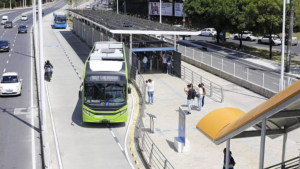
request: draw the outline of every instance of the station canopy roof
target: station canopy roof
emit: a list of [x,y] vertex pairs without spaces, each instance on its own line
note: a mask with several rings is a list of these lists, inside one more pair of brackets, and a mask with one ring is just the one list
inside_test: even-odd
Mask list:
[[112,33],[117,34],[154,34],[158,35],[162,34],[163,35],[199,35],[201,31],[192,31],[184,28],[172,26],[167,24],[155,22],[147,19],[136,17],[138,16],[132,16],[124,14],[118,14],[114,11],[94,10],[72,9],[67,10],[75,16],[75,17],[83,19],[88,21]]
[[[261,135],[261,122],[263,119],[267,119],[266,126],[266,134],[271,138],[275,138],[282,134],[287,133],[296,129],[300,127],[300,80],[295,83],[258,106],[247,113],[243,112],[239,109],[228,107],[217,109],[211,112],[202,118],[198,123],[196,127],[200,131],[212,141],[216,144],[220,144],[224,142],[229,139],[235,138],[254,137]],[[247,130],[252,127],[257,130]]]

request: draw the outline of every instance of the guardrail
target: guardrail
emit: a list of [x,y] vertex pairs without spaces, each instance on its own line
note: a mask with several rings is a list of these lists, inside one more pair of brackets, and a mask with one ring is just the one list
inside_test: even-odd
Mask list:
[[213,100],[220,102],[223,102],[224,100],[223,90],[221,86],[216,84],[212,82],[200,75],[189,69],[184,66],[181,65],[181,78],[185,81],[189,83],[191,83],[195,86],[198,86],[198,84],[203,83],[205,87],[206,95],[210,96]]
[[283,162],[281,163],[276,164],[272,166],[270,166],[264,169],[298,169],[299,165],[300,166],[299,158],[298,156],[296,157],[291,159]]
[[164,169],[175,169],[163,154],[152,140],[149,135],[148,133],[148,129],[145,128],[142,117],[144,116],[144,112],[146,100],[146,84],[144,79],[142,75],[137,72],[139,72],[137,68],[131,65],[127,65],[131,67],[129,68],[130,72],[130,79],[133,84],[137,90],[139,94],[139,96],[140,112],[136,122],[135,129],[135,137],[134,135],[137,151],[139,152],[143,159],[143,161],[147,168]]
[[[280,91],[280,77],[277,75],[272,74],[261,70],[255,70],[233,61],[234,60],[224,58],[224,57],[215,53],[207,51],[207,52],[184,46],[178,44],[177,49],[177,51],[181,53],[185,56],[197,61],[210,67],[212,67],[226,73],[248,82],[249,82],[267,90],[277,93]],[[286,88],[297,81],[297,79],[289,77],[284,77],[284,88]]]

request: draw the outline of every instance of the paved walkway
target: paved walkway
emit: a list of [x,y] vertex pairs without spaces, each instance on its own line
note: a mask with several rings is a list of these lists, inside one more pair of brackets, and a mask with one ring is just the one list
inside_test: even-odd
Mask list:
[[[202,168],[219,169],[223,166],[223,150],[225,144],[219,145],[215,145],[195,128],[198,121],[208,113],[218,108],[225,107],[235,107],[247,112],[266,100],[266,98],[218,77],[186,63],[182,61],[182,65],[192,70],[224,88],[225,101],[222,103],[217,102],[207,97],[205,99],[205,106],[200,112],[193,110],[191,115],[187,115],[186,126],[187,129],[186,134],[191,144],[191,148],[190,152],[184,153],[177,153],[174,148],[174,137],[178,137],[178,108],[181,107],[187,111],[186,102],[186,96],[182,89],[188,84],[179,78],[165,74],[147,74],[143,75],[145,79],[152,78],[155,82],[154,105],[146,105],[146,113],[150,113],[156,115],[155,124],[155,133],[150,135],[153,140],[175,168]],[[248,139],[231,140],[231,149],[236,162],[236,168],[257,169],[259,160],[259,149],[260,138],[246,138]],[[281,156],[282,136],[273,140],[267,137],[266,142],[265,167],[280,162]],[[299,155],[298,148],[296,143],[299,139],[300,132],[298,130],[288,135],[286,160]],[[146,128],[149,128],[149,118],[145,116],[144,123]]]

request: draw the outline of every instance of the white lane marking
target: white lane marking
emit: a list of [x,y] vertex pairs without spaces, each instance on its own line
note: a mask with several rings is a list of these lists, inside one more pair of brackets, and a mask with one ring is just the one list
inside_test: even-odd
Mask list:
[[13,49],[10,50],[13,51]]
[[[31,67],[30,65],[31,71],[31,79],[30,77],[31,81],[31,107],[33,108],[33,75],[32,77],[33,71],[32,73],[33,69],[33,63],[32,65],[33,59],[33,49],[32,34],[30,34],[31,44],[31,57],[32,55],[30,62],[31,60]],[[32,149],[32,168],[35,169],[36,169],[36,165],[35,152],[35,146],[34,133],[34,129],[32,129],[31,133],[32,145],[31,143]],[[34,126],[34,115],[32,110],[33,110],[32,108],[31,111],[31,125]],[[32,27],[31,28],[32,30]]]
[[9,58],[11,55],[12,54],[9,54]]
[[14,47],[14,44],[13,45]]
[[124,151],[122,147],[118,141],[118,146],[120,147],[121,151]]
[[133,116],[135,109],[135,102],[136,102],[133,96],[133,94],[131,94],[132,102],[132,110],[129,123],[128,124],[127,131],[126,131],[124,143],[125,155],[127,159],[127,160],[129,163],[132,169],[134,169],[135,168],[132,163],[129,157],[127,149],[127,143],[129,131],[130,125],[132,124]]
[[9,61],[10,60],[7,60],[7,64]]
[[110,131],[114,138],[115,137],[116,137],[112,131]]
[[7,71],[6,70],[6,68],[4,68],[3,72]]
[[15,43],[15,40],[14,41]]

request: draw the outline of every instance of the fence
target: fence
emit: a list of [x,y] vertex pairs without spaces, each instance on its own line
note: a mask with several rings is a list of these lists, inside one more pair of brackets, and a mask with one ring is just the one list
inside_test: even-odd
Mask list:
[[[178,44],[177,49],[177,51],[181,53],[185,56],[193,59],[194,60],[198,61],[201,63],[219,70],[236,77],[273,92],[278,93],[280,90],[280,77],[278,74],[274,74],[260,70],[253,69],[245,66],[230,59],[227,59],[222,56],[215,53],[202,51],[184,46]],[[289,86],[297,81],[297,79],[289,77],[284,77],[284,88],[285,88]]]
[[181,66],[181,78],[186,81],[186,82],[191,83],[195,86],[198,86],[198,84],[203,83],[205,87],[206,95],[209,96],[216,101],[221,102],[225,101],[224,100],[223,90],[222,87],[212,82],[198,74],[189,69],[184,66]]

